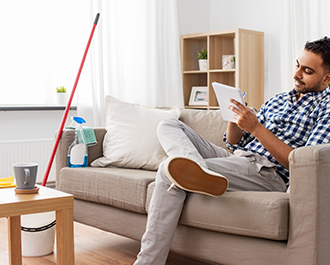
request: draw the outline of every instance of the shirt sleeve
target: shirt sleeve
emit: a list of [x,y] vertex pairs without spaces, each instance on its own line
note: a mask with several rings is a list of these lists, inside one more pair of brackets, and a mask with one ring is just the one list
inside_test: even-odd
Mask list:
[[314,145],[330,143],[330,122],[329,124],[330,118],[330,107],[326,104],[325,104],[320,111],[317,118],[315,119],[317,120],[314,127],[312,132],[309,137],[305,145],[307,146]]
[[232,151],[235,151],[237,149],[243,149],[245,145],[253,139],[254,139],[254,136],[249,133],[245,131],[243,131],[243,134],[241,139],[239,143],[235,144],[231,144],[227,141],[226,134],[225,132],[223,139],[223,140],[226,144],[227,148]]
[[[243,130],[243,134],[241,140],[236,144],[231,144],[227,141],[226,132],[223,137],[223,141],[225,142],[228,149],[232,151],[234,151],[237,149],[244,149],[245,145],[250,142],[255,138],[252,134],[247,132]],[[265,105],[267,105],[267,101],[261,108],[260,110],[256,115],[260,123],[263,124],[265,123],[265,118],[264,114],[265,110]]]

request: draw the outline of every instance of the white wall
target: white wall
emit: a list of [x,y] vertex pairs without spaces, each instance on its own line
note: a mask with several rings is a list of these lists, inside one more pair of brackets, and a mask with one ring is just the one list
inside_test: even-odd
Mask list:
[[[222,30],[241,28],[255,30],[264,32],[265,40],[265,84],[264,99],[266,100],[277,93],[281,92],[280,85],[281,76],[280,53],[280,5],[281,1],[249,0],[210,0],[206,1],[202,0],[178,0],[178,10],[180,35],[193,33]],[[286,90],[292,89],[288,87]]]
[[240,0],[232,0],[228,1],[224,0],[211,0],[210,29],[211,31],[225,29],[242,28],[261,31],[264,32],[265,42],[264,40],[265,56],[265,81],[264,100],[268,99],[277,93],[281,92],[280,85],[281,76],[280,67],[280,11],[281,13],[280,6],[281,1],[249,0],[250,1]]
[[191,34],[199,32],[205,32],[209,31],[210,27],[210,0],[177,0],[178,12],[179,31],[180,35],[187,34]]

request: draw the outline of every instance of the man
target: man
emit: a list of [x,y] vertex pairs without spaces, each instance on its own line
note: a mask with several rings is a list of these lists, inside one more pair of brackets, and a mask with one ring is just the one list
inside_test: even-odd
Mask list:
[[330,79],[330,38],[325,38],[312,42],[307,42],[303,51],[296,62],[295,81],[294,89],[289,92],[280,93],[265,103],[258,114],[234,100],[230,100],[236,107],[229,107],[235,114],[235,122],[229,122],[224,139],[229,149],[234,150],[233,154],[208,142],[183,123],[174,119],[163,120],[158,127],[158,136],[161,144],[169,157],[165,162],[160,165],[157,173],[155,189],[150,203],[146,231],[142,238],[141,249],[135,264],[147,264],[160,265],[165,263],[186,196],[187,192],[196,192],[213,196],[221,196],[226,190],[233,191],[241,190],[260,191],[286,191],[289,178],[289,165],[288,158],[290,151],[301,146],[330,143],[330,94],[328,86]]

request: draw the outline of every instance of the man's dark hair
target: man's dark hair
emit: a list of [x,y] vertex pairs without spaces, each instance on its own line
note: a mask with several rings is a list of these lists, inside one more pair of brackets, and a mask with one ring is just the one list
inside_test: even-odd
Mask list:
[[330,72],[330,38],[329,38],[325,36],[321,39],[310,42],[307,41],[304,48],[305,50],[310,51],[316,54],[320,55],[323,61],[323,65],[325,68],[326,72]]

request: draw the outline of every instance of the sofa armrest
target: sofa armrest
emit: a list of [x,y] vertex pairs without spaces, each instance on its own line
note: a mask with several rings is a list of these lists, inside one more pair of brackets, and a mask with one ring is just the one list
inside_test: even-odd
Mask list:
[[330,184],[330,144],[323,144],[314,146],[302,147],[294,150],[289,154],[290,172],[290,228],[288,245],[289,265],[308,264],[315,265],[328,264],[330,257],[330,251],[327,249],[330,244],[330,194],[329,190]]
[[[75,131],[72,129],[65,129],[62,133],[57,150],[56,157],[56,184],[58,183],[60,175],[60,170],[64,167],[68,165],[67,161],[68,149],[71,144],[74,140]],[[106,129],[104,128],[94,128],[95,137],[96,137],[97,144],[88,148],[88,164],[89,164],[96,159],[102,156],[103,156],[103,140],[106,133]]]

